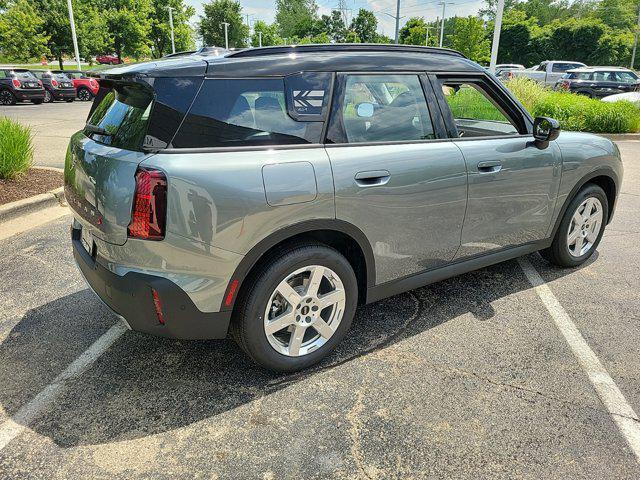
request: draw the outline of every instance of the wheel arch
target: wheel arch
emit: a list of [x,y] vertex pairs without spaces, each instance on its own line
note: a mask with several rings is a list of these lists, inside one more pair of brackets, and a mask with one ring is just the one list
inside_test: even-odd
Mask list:
[[227,311],[232,310],[241,291],[246,285],[246,280],[257,268],[285,245],[306,240],[323,243],[337,250],[346,257],[354,269],[358,281],[359,299],[361,303],[366,302],[367,289],[375,285],[375,261],[371,245],[363,232],[357,227],[350,223],[334,219],[301,222],[282,229],[261,240],[246,254],[236,269],[227,286],[221,307],[221,311]]
[[592,183],[601,187],[607,196],[608,204],[608,224],[611,220],[614,212],[617,196],[619,189],[619,183],[618,178],[614,170],[609,167],[601,167],[584,176],[576,183],[566,199],[556,218],[550,238],[554,238],[569,205],[575,197],[587,184]]

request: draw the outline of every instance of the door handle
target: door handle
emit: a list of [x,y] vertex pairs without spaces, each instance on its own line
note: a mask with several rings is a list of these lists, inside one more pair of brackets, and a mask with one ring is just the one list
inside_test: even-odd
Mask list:
[[377,171],[370,171],[358,172],[354,177],[357,184],[361,187],[381,186],[386,184],[390,179],[390,173],[386,170],[379,170]]
[[480,162],[477,166],[479,173],[495,173],[499,172],[502,168],[501,162],[496,160],[497,161],[486,161]]

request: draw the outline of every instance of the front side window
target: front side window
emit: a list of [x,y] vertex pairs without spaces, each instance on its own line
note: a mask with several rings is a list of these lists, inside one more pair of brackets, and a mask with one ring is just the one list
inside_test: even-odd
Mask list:
[[443,93],[451,111],[457,128],[459,137],[485,137],[505,135],[515,135],[519,133],[514,123],[483,88],[478,84],[472,83],[443,81],[442,86]]
[[327,140],[331,143],[346,143],[381,142],[426,140],[435,138],[434,131],[421,83],[418,75],[350,75],[346,77],[343,97],[334,113]]
[[[323,126],[317,107],[321,110],[328,98],[328,89],[317,85],[308,89],[293,86],[285,88],[285,78],[258,79],[209,79],[205,81],[189,113],[172,143],[174,148],[196,148],[302,144],[319,143]],[[311,117],[309,121],[298,121],[293,119],[287,104],[293,105],[297,116],[302,118]],[[288,88],[293,89],[289,94],[285,93]]]

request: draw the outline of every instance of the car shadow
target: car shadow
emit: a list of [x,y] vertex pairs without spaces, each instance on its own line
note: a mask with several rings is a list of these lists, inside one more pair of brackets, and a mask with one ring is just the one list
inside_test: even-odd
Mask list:
[[[439,326],[463,314],[471,313],[479,323],[494,318],[493,302],[531,287],[516,261],[509,261],[396,296],[358,309],[351,331],[330,357],[312,369],[289,375],[277,374],[263,370],[252,363],[232,341],[175,341],[127,331],[38,418],[28,426],[63,447],[100,444],[142,437],[177,429],[234,409],[324,371]],[[118,321],[89,290],[83,290],[28,311],[0,345],[0,357],[7,367],[0,369],[0,404],[10,416],[34,397],[103,332]],[[575,272],[547,266],[547,270],[557,278]]]

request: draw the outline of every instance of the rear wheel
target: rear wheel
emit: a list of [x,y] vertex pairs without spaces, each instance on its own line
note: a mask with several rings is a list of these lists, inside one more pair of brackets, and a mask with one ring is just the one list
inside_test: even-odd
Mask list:
[[16,98],[14,94],[10,91],[8,90],[2,90],[0,93],[0,104],[5,105],[14,105],[16,102]]
[[93,95],[91,91],[88,89],[83,87],[78,90],[77,96],[80,101],[90,101],[93,99]]
[[246,353],[256,362],[267,369],[284,372],[296,371],[313,365],[329,354],[344,337],[350,326],[356,309],[358,292],[356,276],[349,262],[337,251],[323,244],[310,243],[292,246],[270,261],[250,279],[248,289],[242,292],[232,327],[235,339]]
[[606,194],[598,185],[588,184],[576,196],[570,204],[565,213],[551,246],[541,252],[542,256],[553,264],[563,267],[576,267],[582,264],[592,256],[600,242],[608,220],[608,200]]
[[45,89],[45,93],[44,100],[42,100],[46,103],[51,103],[54,101],[54,97],[53,96],[49,91],[50,90]]

